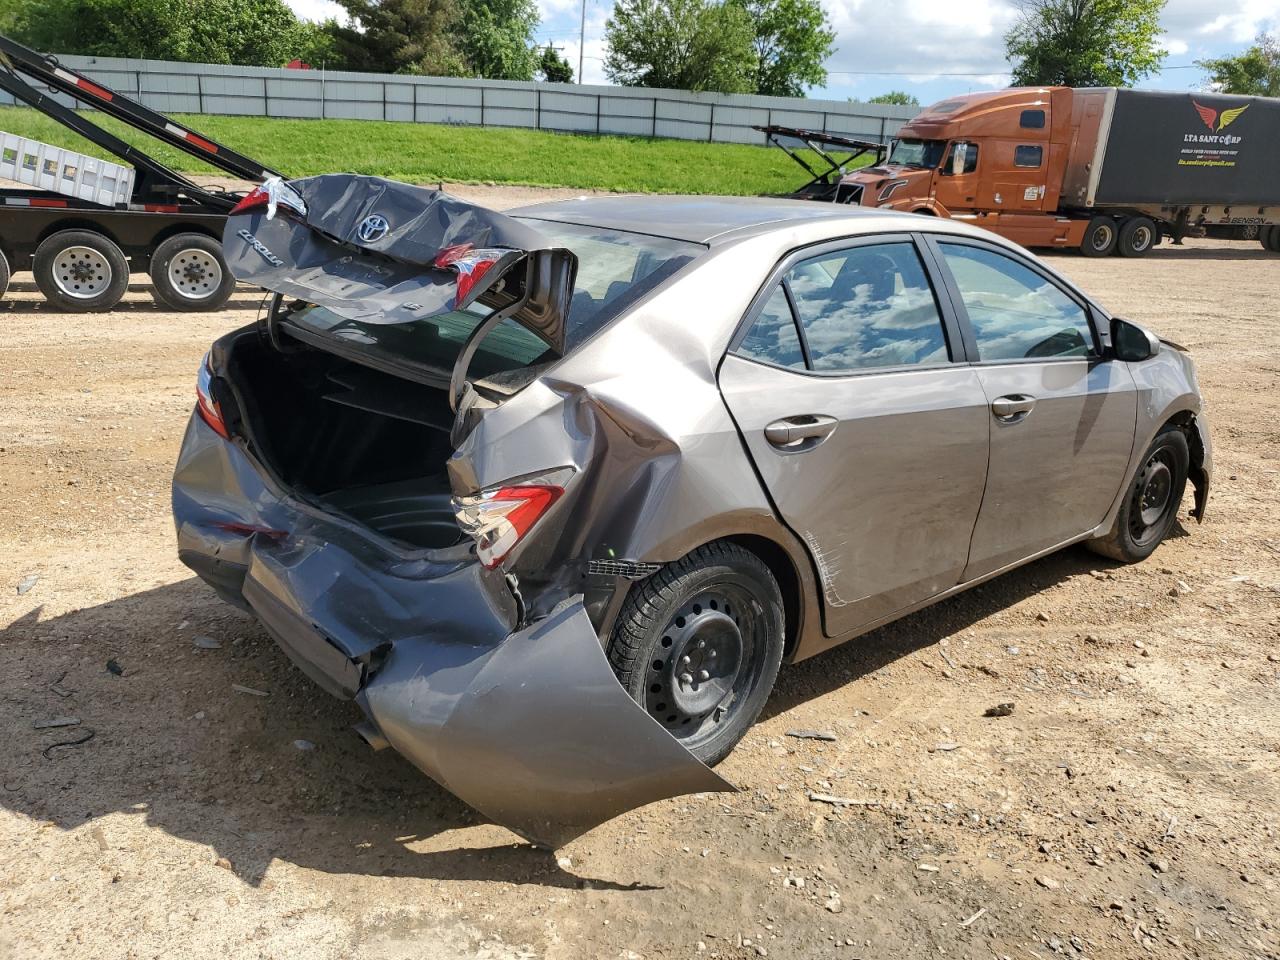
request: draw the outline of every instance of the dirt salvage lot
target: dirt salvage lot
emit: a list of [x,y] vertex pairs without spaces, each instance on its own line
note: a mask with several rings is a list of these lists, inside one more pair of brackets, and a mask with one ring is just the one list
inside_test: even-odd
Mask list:
[[[557,958],[1280,957],[1280,309],[1280,260],[1255,246],[1194,241],[1139,262],[1058,256],[1053,262],[1115,309],[1192,348],[1215,428],[1217,476],[1206,524],[1189,523],[1146,564],[1122,569],[1079,549],[1049,558],[785,672],[762,721],[721,768],[744,792],[665,801],[612,822],[553,856],[484,821],[390,751],[374,754],[349,731],[360,712],[314,689],[252,621],[218,601],[176,561],[168,509],[169,474],[192,402],[197,363],[214,336],[254,319],[260,297],[242,289],[224,312],[205,316],[160,312],[143,284],[111,315],[73,316],[48,311],[25,275],[19,276],[0,314],[0,957]],[[831,731],[834,742],[787,736],[803,729]],[[987,707],[1013,701],[1010,717],[984,718]],[[810,791],[855,800],[839,806],[809,799]],[[56,717],[79,717],[79,725],[35,728]]]

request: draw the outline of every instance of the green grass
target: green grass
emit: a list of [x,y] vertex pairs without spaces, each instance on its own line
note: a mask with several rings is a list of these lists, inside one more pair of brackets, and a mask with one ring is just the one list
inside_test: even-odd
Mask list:
[[[352,120],[299,120],[175,114],[175,120],[291,177],[331,172],[354,172],[420,183],[444,181],[586,188],[630,192],[757,195],[789,192],[808,179],[791,159],[777,148],[645,138],[562,134],[531,130]],[[28,108],[0,107],[0,129],[107,159],[111,157],[44,115]],[[111,119],[95,117],[102,125],[171,167],[186,172],[219,174],[217,170]]]

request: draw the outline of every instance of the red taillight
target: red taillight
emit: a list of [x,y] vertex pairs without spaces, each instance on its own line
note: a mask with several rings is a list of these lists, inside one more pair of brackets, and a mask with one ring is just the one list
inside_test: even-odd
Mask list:
[[204,421],[217,433],[225,439],[230,439],[228,430],[223,419],[219,404],[211,393],[212,371],[209,355],[207,353],[199,371],[197,383],[197,410]]
[[457,276],[457,293],[455,299],[455,306],[465,304],[471,291],[494,265],[503,257],[512,254],[511,250],[497,248],[491,249],[474,249],[471,243],[464,243],[445,248],[439,252],[433,262],[435,268],[452,270]]
[[268,191],[260,186],[255,188],[232,208],[230,215],[241,214],[268,205],[270,198]]
[[[472,496],[455,498],[454,507],[457,520],[462,529],[476,541],[477,555],[485,567],[492,568],[501,563],[547,511],[564,493],[563,481],[571,474],[572,470],[564,470],[548,476],[537,478],[539,482],[529,482],[500,486]],[[560,482],[540,482],[544,480],[554,480]]]

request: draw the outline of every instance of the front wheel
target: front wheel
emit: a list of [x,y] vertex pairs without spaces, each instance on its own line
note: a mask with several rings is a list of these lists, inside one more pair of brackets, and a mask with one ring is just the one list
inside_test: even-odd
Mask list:
[[1145,453],[1142,463],[1129,486],[1113,527],[1105,537],[1087,542],[1087,546],[1095,552],[1125,563],[1138,562],[1148,557],[1165,538],[1176,520],[1188,477],[1190,462],[1190,452],[1186,436],[1177,426],[1168,425],[1157,435]]
[[1118,238],[1118,233],[1115,220],[1108,216],[1096,216],[1088,224],[1081,242],[1080,249],[1085,256],[1092,257],[1104,257],[1109,255],[1116,249]]
[[755,721],[776,680],[784,645],[785,621],[779,586],[768,568],[756,555],[734,544],[721,542],[704,545],[678,561],[668,564],[638,585],[625,602],[607,646],[608,657],[623,687],[650,715],[701,761],[712,766],[728,755]]

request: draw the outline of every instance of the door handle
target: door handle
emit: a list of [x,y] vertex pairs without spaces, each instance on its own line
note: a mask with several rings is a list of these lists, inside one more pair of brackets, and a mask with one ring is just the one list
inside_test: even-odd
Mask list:
[[836,418],[823,415],[804,414],[789,417],[770,422],[765,429],[765,437],[770,444],[782,450],[793,452],[811,449],[821,443],[835,431],[839,422]]
[[1036,402],[1035,398],[1025,395],[1015,394],[1000,397],[992,401],[990,405],[993,416],[1005,422],[1016,422],[1022,420],[1032,411]]

